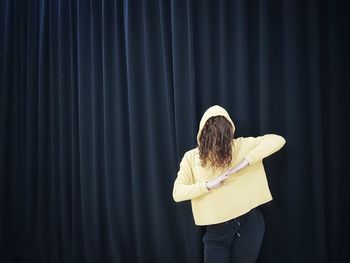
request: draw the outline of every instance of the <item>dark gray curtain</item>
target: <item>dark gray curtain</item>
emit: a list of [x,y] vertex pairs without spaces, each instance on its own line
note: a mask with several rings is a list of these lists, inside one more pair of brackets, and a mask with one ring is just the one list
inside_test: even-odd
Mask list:
[[230,1],[161,1],[97,1],[1,0],[0,9],[0,262],[203,262],[202,236],[204,229],[193,224],[190,202],[175,203],[172,198],[172,189],[181,158],[185,151],[196,146],[196,134],[201,116],[208,107],[217,104],[226,108],[237,125],[236,136],[256,136],[267,133],[278,133],[288,141],[283,150],[264,161],[274,200],[262,206],[266,222],[266,232],[258,262],[347,262],[349,238],[349,173],[346,169],[348,139],[344,127],[349,118],[347,114],[349,98],[345,93],[349,86],[349,1],[248,1],[244,0]]

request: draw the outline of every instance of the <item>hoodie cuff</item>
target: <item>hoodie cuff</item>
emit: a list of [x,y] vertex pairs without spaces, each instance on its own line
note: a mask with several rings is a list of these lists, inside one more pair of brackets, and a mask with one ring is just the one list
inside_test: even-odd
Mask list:
[[249,165],[252,165],[255,161],[255,159],[253,155],[251,154],[249,154],[245,156],[244,159],[246,159],[249,163]]
[[200,183],[199,182],[199,186],[200,188],[203,193],[209,192],[209,190],[206,186],[206,181],[204,181]]

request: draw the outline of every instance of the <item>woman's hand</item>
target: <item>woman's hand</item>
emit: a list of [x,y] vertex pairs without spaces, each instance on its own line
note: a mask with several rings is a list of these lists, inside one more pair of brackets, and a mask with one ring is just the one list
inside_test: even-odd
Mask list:
[[228,178],[231,173],[233,172],[233,168],[231,168],[226,171],[226,172],[221,175],[217,177],[212,180],[206,182],[206,186],[210,191],[210,189],[217,188],[224,184],[224,180]]
[[239,171],[250,164],[249,163],[244,157],[243,160],[234,167],[229,168],[226,172],[212,180],[206,182],[206,186],[208,190],[215,188],[217,188],[224,184],[224,180],[228,178],[230,174],[235,173]]

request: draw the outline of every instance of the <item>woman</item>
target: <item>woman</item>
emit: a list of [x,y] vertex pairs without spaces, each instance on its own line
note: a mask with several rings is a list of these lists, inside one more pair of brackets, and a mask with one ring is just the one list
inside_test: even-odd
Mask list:
[[244,137],[234,138],[235,126],[226,110],[218,105],[215,105],[206,110],[200,122],[197,138],[198,147],[190,150],[185,153],[182,159],[173,190],[173,197],[176,202],[191,200],[192,209],[195,224],[199,226],[206,226],[206,232],[203,237],[204,249],[204,261],[208,263],[212,262],[221,263],[226,262],[243,263],[255,262],[259,253],[265,229],[265,222],[262,214],[258,206],[272,200],[262,160],[268,156],[282,148],[286,141],[282,136],[272,134],[256,137]]

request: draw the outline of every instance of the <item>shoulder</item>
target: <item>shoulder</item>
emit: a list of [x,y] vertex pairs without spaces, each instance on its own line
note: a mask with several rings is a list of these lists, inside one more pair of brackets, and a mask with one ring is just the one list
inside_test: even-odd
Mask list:
[[193,160],[198,153],[199,155],[198,148],[198,147],[194,148],[188,150],[184,153],[184,157],[188,158],[189,160]]
[[193,165],[198,161],[195,161],[199,159],[199,152],[198,147],[195,148],[190,149],[186,151],[185,151],[183,155],[182,160],[187,162],[191,165]]
[[234,138],[232,141],[233,146],[237,146],[241,144],[244,140],[246,137],[236,137],[238,138]]

